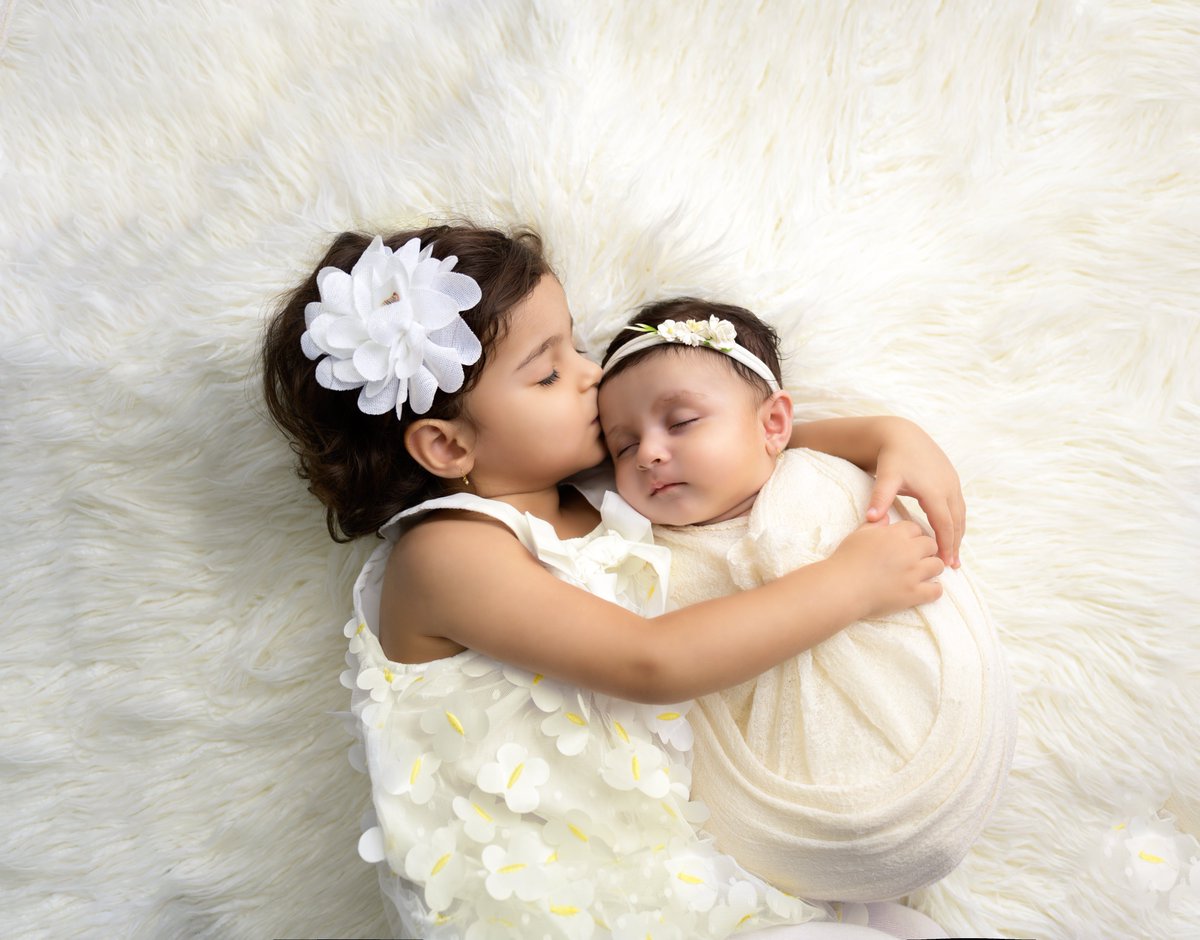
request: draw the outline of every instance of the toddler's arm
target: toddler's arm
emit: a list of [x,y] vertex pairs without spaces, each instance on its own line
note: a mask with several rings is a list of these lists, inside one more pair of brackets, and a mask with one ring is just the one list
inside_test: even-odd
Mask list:
[[916,497],[934,530],[940,556],[947,565],[959,568],[959,549],[965,529],[966,509],[958,476],[946,455],[920,427],[906,419],[889,416],[831,419],[794,425],[790,446],[809,448],[848,460],[877,478],[866,517],[870,522],[883,518],[898,494]]
[[491,522],[468,517],[445,517],[426,522],[407,533],[391,552],[384,589],[403,599],[403,622],[381,623],[381,632],[446,638],[497,659],[588,688],[641,702],[678,702],[740,683],[816,644],[855,621],[934,600],[942,589],[933,579],[943,570],[932,541],[914,522],[870,525],[850,535],[832,556],[755,589],[671,612],[650,621],[555,578],[509,533]]

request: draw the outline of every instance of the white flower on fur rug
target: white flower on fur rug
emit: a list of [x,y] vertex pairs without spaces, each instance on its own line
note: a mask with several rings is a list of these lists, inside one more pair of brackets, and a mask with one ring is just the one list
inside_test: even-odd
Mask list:
[[1126,887],[1143,903],[1181,908],[1200,901],[1200,844],[1194,836],[1179,831],[1168,816],[1161,814],[1150,817],[1135,817],[1126,822],[1116,824],[1106,836],[1103,848],[1104,869],[1113,881]]

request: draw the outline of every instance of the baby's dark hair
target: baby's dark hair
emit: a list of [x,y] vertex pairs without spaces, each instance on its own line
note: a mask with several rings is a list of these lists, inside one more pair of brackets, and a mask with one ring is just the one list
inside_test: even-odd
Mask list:
[[357,406],[359,391],[333,391],[318,384],[315,377],[316,361],[308,359],[301,347],[306,305],[319,299],[316,274],[327,266],[349,271],[371,242],[371,236],[351,231],[338,235],[322,259],[300,286],[283,296],[265,330],[261,351],[265,399],[270,416],[289,439],[297,459],[296,472],[326,509],[327,528],[334,541],[345,542],[377,531],[389,518],[408,507],[446,492],[445,482],[425,470],[409,454],[404,443],[404,432],[414,421],[427,418],[452,420],[464,414],[464,396],[474,387],[496,345],[506,332],[510,310],[533,290],[542,276],[551,273],[539,235],[525,229],[507,233],[463,223],[393,233],[382,238],[393,251],[415,237],[438,258],[458,257],[454,270],[475,279],[483,295],[478,305],[460,314],[483,346],[479,361],[466,367],[463,388],[453,393],[438,391],[428,412],[416,415],[407,407],[398,421],[394,409],[378,416],[365,414]]
[[[629,325],[643,324],[656,327],[668,320],[681,321],[693,320],[706,321],[712,316],[729,321],[736,329],[737,343],[762,360],[782,387],[779,338],[774,328],[746,308],[689,297],[681,297],[654,302],[642,307],[629,321]],[[607,371],[602,381],[606,381],[649,356],[677,354],[696,348],[674,343],[663,343],[630,354]],[[715,351],[742,379],[767,397],[772,391],[764,379],[742,363]],[[604,365],[621,347],[641,334],[623,328],[612,341],[601,359]]]

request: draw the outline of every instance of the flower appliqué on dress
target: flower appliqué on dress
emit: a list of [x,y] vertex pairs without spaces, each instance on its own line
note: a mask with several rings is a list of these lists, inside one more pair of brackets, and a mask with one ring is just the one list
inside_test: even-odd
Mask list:
[[523,901],[533,901],[545,897],[550,891],[552,878],[547,869],[547,860],[553,852],[534,833],[522,831],[515,834],[507,848],[497,845],[491,845],[484,848],[481,857],[488,874],[485,882],[488,893],[497,900],[504,901],[514,894]]
[[427,842],[418,842],[410,849],[405,858],[405,872],[408,878],[423,886],[426,903],[432,912],[440,912],[449,908],[466,877],[466,860],[458,848],[455,830],[451,827],[444,827],[436,830]]
[[484,764],[478,772],[477,784],[484,792],[502,795],[508,809],[515,813],[526,813],[536,809],[540,801],[539,788],[549,780],[549,766],[545,760],[531,756],[524,746],[507,742],[498,749],[496,761]]
[[460,758],[469,745],[479,742],[487,733],[489,724],[486,713],[466,701],[450,702],[429,707],[421,716],[420,727],[426,734],[431,735],[433,748],[442,761],[451,762]]

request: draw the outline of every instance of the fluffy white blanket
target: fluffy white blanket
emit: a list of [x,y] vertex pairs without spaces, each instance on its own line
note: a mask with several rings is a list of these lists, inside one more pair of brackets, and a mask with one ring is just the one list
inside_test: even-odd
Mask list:
[[1021,700],[1021,729],[1008,797],[958,871],[911,899],[958,935],[1187,937],[1200,932],[1196,833],[1200,832],[1200,461],[1200,265],[1200,8],[1188,0],[843,3],[596,3],[520,0],[255,4],[153,0],[0,1],[0,407],[4,630],[0,908],[6,933],[23,936],[369,936],[383,929],[374,873],[354,855],[367,789],[345,760],[340,673],[350,584],[368,546],[334,547],[258,400],[254,346],[271,299],[308,269],[333,231],[399,225],[449,213],[538,227],[547,238],[588,349],[597,353],[635,303],[683,290],[733,300],[768,316],[786,336],[789,382],[807,416],[894,412],[920,421],[958,463],[970,507],[966,555],[1003,633]]

